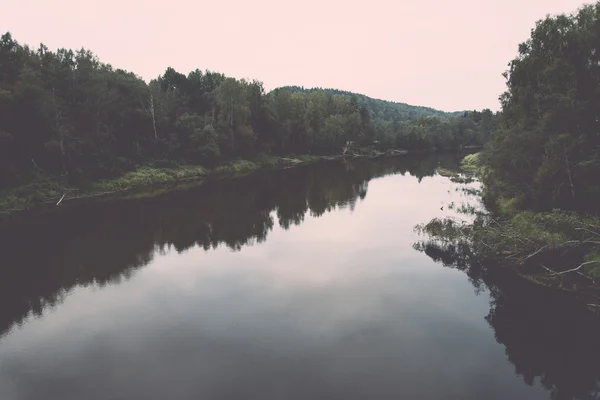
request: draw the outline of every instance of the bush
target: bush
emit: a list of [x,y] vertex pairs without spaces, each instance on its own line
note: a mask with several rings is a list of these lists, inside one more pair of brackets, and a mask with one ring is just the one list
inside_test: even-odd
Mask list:
[[480,154],[482,153],[473,153],[475,154],[470,154],[464,157],[461,163],[461,167],[466,170],[476,170],[479,168],[480,164]]

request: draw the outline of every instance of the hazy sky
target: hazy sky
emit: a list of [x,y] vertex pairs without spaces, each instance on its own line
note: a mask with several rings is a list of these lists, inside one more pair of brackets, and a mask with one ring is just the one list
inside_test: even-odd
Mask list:
[[573,12],[582,4],[582,0],[372,0],[368,1],[338,0],[308,0],[292,2],[281,0],[160,0],[5,0],[0,15],[0,31],[10,31],[18,42],[35,46],[42,42],[54,51],[59,47],[91,49],[104,62],[132,71],[148,80],[157,76],[170,66],[183,73],[199,68],[221,72],[239,78],[254,78],[263,81],[267,90],[284,85],[299,85],[309,87],[332,87],[366,94],[373,97],[419,105],[430,106],[447,111],[484,108],[499,109],[498,97],[505,87],[502,73],[516,53],[518,44],[527,39],[535,21],[550,13]]

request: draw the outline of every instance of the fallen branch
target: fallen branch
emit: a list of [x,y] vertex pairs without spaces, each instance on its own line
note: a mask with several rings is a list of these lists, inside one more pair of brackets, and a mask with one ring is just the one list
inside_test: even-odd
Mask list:
[[483,240],[478,239],[479,242],[491,250],[494,251],[494,249],[483,241]]
[[32,157],[31,160],[33,164],[39,171],[44,172],[36,163]]
[[594,278],[591,277],[578,271],[576,273],[581,276],[592,281],[594,283],[596,283]]
[[523,259],[523,263],[524,262],[538,254],[542,251],[548,247],[546,246],[544,246],[542,247],[533,253],[532,253]]
[[586,228],[575,228],[575,230],[582,230],[597,236],[600,236],[600,233],[596,232]]
[[556,275],[556,271],[553,270],[549,268],[542,264],[540,264],[540,266],[549,272],[553,275]]
[[579,244],[577,245],[584,244],[600,244],[600,241],[596,241],[588,239],[584,240],[572,240],[561,243],[555,246],[558,247],[559,247],[571,244]]
[[594,264],[598,262],[596,261],[590,261],[580,264],[578,267],[568,270],[555,273],[560,275],[565,274],[567,274],[566,273],[578,271],[578,270],[587,265]]
[[97,197],[116,193],[123,192],[128,190],[132,187],[130,186],[125,188],[116,190],[98,193],[87,195],[76,196],[65,199],[67,200],[81,199],[88,198]]
[[[63,195],[59,201],[56,205],[58,205],[63,201],[67,201],[79,199],[83,199],[97,197],[116,193],[123,192],[129,190],[131,186],[125,188],[112,191],[97,193],[86,195],[79,195],[69,196]],[[49,204],[53,203],[58,197],[53,198],[45,199],[44,204]]]

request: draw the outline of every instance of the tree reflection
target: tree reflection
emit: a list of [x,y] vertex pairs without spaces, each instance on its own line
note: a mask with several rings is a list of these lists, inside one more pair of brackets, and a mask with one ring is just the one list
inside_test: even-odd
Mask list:
[[357,202],[366,197],[369,180],[389,174],[416,174],[420,178],[433,175],[440,163],[456,165],[461,156],[416,156],[326,163],[256,174],[242,178],[207,182],[195,188],[173,191],[159,197],[71,204],[44,214],[17,217],[0,223],[0,336],[31,314],[40,315],[46,307],[60,303],[67,292],[77,285],[105,285],[129,278],[136,270],[152,261],[155,254],[173,250],[181,252],[196,246],[208,250],[224,245],[233,250],[264,241],[276,222],[285,229],[301,223],[308,214],[316,218],[339,207],[355,208]]
[[507,358],[515,367],[515,373],[531,386],[537,379],[549,391],[551,399],[600,399],[600,319],[567,293],[559,292],[534,283],[519,276],[511,270],[490,264],[480,264],[468,245],[459,239],[452,241],[431,237],[427,240],[415,243],[413,247],[446,267],[456,268],[465,272],[478,292],[487,289],[491,296],[490,311],[485,318],[494,331],[497,342],[505,346]]

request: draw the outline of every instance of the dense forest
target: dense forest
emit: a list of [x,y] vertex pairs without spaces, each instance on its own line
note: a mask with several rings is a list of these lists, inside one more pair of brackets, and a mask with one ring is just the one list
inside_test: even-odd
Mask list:
[[377,99],[374,99],[364,95],[331,88],[306,88],[295,86],[286,86],[279,89],[295,92],[311,93],[316,92],[323,92],[328,95],[343,95],[349,97],[356,97],[359,104],[366,107],[373,112],[374,117],[386,120],[393,120],[406,121],[423,117],[429,117],[434,116],[446,121],[449,117],[458,116],[465,114],[461,111],[455,112],[446,112],[423,106],[417,106]]
[[511,61],[505,74],[508,89],[501,97],[503,122],[492,136],[483,154],[487,172],[483,177],[491,198],[502,198],[506,204],[514,208],[544,211],[559,208],[597,213],[600,202],[600,3],[581,8],[576,14],[550,17],[538,22],[532,31],[530,39],[519,45],[517,57]]
[[250,158],[259,154],[287,155],[292,154],[340,154],[344,145],[382,149],[426,150],[481,145],[498,124],[499,116],[489,110],[453,113],[373,99],[347,92],[320,89],[306,90],[294,87],[279,88],[267,94],[261,82],[227,77],[219,73],[197,69],[186,75],[169,68],[163,74],[147,83],[135,74],[102,63],[91,51],[60,49],[53,53],[43,43],[36,49],[18,43],[8,32],[0,38],[0,188],[28,183],[40,175],[59,176],[71,185],[114,177],[143,165],[194,164],[210,168],[227,160]]
[[537,23],[527,41],[519,45],[517,57],[509,63],[509,69],[505,74],[508,89],[500,96],[503,117],[480,154],[468,158],[476,164],[483,183],[483,199],[487,209],[477,215],[474,222],[454,219],[437,219],[417,227],[418,231],[428,234],[434,240],[426,245],[441,254],[450,252],[459,261],[465,254],[471,263],[490,265],[497,263],[512,267],[538,283],[569,292],[579,293],[587,306],[600,311],[600,288],[597,283],[600,272],[600,2],[580,8],[575,14],[549,16]]

